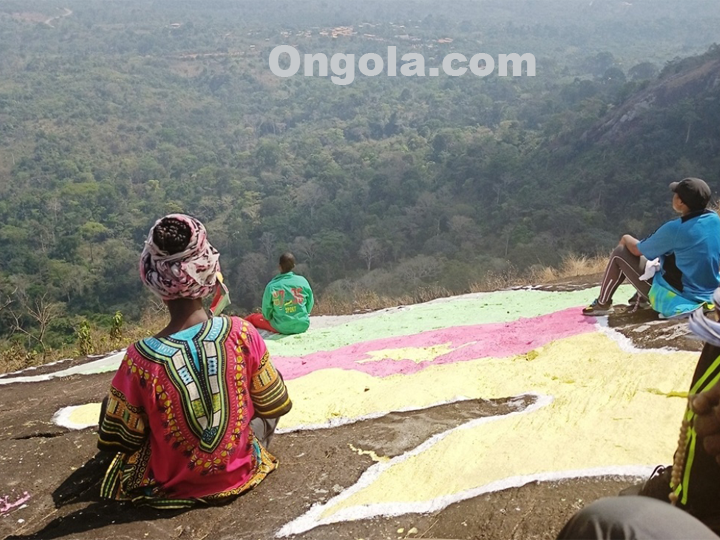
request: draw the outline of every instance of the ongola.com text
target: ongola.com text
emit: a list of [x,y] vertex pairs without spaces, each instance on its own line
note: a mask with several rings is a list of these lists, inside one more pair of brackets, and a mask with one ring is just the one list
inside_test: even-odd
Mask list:
[[[354,81],[356,72],[355,55],[338,53],[332,55],[330,59],[324,53],[304,54],[304,76],[315,76],[316,66],[318,76],[328,77],[328,67],[332,72],[331,81],[337,85],[348,85]],[[480,53],[473,55],[469,60],[465,55],[458,53],[450,53],[443,58],[442,70],[447,76],[463,76],[469,71],[480,78],[494,73],[496,66],[495,59],[488,54]],[[270,54],[269,64],[272,74],[281,77],[291,77],[299,72],[303,62],[297,49],[288,45],[274,47]],[[389,46],[387,50],[387,64],[380,54],[368,53],[360,56],[357,67],[361,74],[370,77],[379,75],[385,71],[388,76],[398,76],[397,50],[395,46]],[[515,54],[498,54],[497,71],[498,76],[508,76],[508,66],[511,62],[513,76],[522,76],[525,63],[527,76],[535,76],[536,70],[535,55],[527,53],[522,55]],[[440,76],[440,69],[436,67],[426,69],[424,55],[417,53],[408,53],[401,57],[402,64],[399,68],[399,74],[407,77],[428,75],[432,77]],[[290,59],[286,67],[281,67],[280,60],[283,55]]]

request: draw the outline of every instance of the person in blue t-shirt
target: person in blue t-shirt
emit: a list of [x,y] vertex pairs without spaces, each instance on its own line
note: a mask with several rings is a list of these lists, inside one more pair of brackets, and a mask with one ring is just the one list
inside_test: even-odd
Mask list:
[[[643,241],[625,234],[612,254],[603,278],[599,297],[583,310],[584,315],[605,315],[613,311],[612,298],[619,285],[627,278],[638,291],[638,301],[649,302],[653,309],[665,317],[680,316],[711,302],[713,293],[720,283],[720,218],[717,213],[707,208],[711,198],[711,191],[706,182],[697,178],[687,178],[669,185],[673,193],[673,209],[681,216],[666,223]],[[642,279],[649,262],[656,259],[660,262],[660,270],[648,282]]]

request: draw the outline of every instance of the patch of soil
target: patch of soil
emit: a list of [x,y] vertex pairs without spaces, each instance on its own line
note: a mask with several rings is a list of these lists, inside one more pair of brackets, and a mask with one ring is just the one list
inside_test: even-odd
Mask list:
[[618,331],[631,340],[636,347],[645,349],[660,348],[668,348],[686,351],[700,351],[703,347],[703,342],[697,338],[690,332],[687,318],[671,320],[660,319],[657,313],[650,309],[644,309],[633,312],[631,306],[617,306],[615,312],[608,317],[608,323],[610,327]]
[[[480,496],[453,504],[442,510],[431,514],[407,514],[396,517],[385,517],[323,526],[293,538],[305,540],[335,540],[341,538],[384,540],[392,540],[408,538],[480,540],[510,539],[515,540],[538,539],[554,539],[572,515],[587,504],[599,498],[616,495],[622,489],[637,482],[635,478],[600,477],[549,482],[534,482],[518,488],[512,488]],[[416,534],[407,534],[413,528],[417,529]]]
[[100,401],[108,393],[113,373],[95,375],[75,376],[32,383],[19,383],[0,386],[0,445],[8,440],[40,436],[46,436],[50,433],[61,434],[69,430],[57,426],[50,421],[57,409],[68,406]]
[[50,420],[55,411],[63,406],[99,400],[107,390],[112,374],[77,376],[37,383],[10,385],[3,388],[0,400],[0,495],[9,495],[13,501],[26,490],[32,496],[27,505],[0,518],[0,537],[46,539],[66,537],[76,539],[123,538],[176,538],[201,540],[205,538],[268,539],[283,525],[301,515],[313,504],[325,502],[356,482],[362,473],[375,463],[370,456],[356,450],[373,450],[380,456],[394,456],[410,450],[430,437],[476,418],[506,414],[523,409],[535,400],[530,396],[490,401],[470,400],[417,411],[393,413],[383,417],[329,429],[277,434],[270,449],[280,460],[280,467],[257,488],[225,506],[169,512],[135,508],[127,504],[101,502],[98,496],[100,483],[108,461],[97,454],[94,430],[70,431],[53,425]]

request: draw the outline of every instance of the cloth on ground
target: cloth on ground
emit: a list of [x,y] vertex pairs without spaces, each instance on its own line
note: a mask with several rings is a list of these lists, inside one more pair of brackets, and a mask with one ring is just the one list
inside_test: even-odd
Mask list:
[[[164,300],[171,300],[184,298],[191,299],[203,298],[213,293],[216,285],[217,274],[220,270],[218,251],[208,242],[206,229],[202,223],[193,217],[182,214],[171,214],[158,220],[150,230],[141,255],[139,268],[141,280],[150,288],[152,292]],[[191,238],[185,250],[174,254],[169,254],[158,247],[154,242],[153,238],[155,227],[165,218],[172,218],[187,224],[191,231]]]

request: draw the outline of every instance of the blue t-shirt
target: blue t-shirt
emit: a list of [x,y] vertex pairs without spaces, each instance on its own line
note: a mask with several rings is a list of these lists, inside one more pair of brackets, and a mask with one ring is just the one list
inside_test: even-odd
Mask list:
[[700,212],[695,212],[668,222],[637,245],[640,252],[650,261],[660,256],[663,270],[662,276],[666,282],[684,297],[703,301],[710,300],[714,291],[720,284],[720,217],[713,211],[705,210]]

